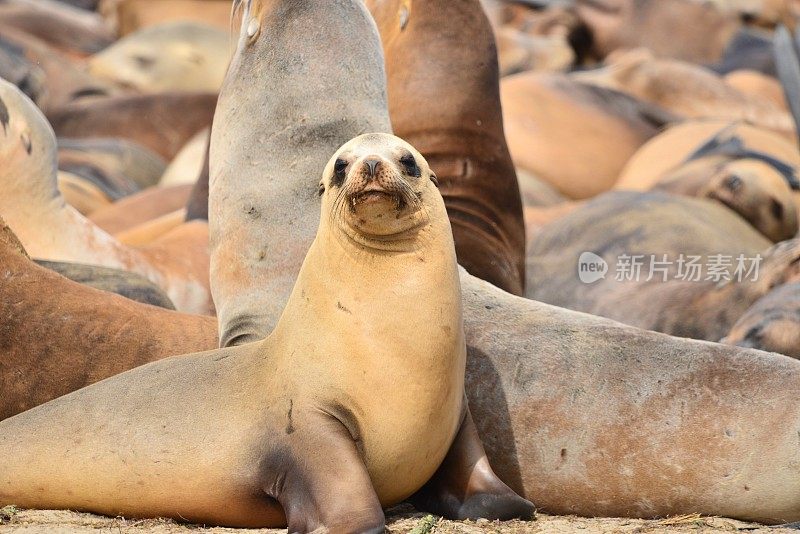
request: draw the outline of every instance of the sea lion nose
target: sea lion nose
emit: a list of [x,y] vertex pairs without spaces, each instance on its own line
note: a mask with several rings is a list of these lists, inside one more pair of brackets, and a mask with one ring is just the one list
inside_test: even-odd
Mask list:
[[374,179],[380,164],[380,159],[370,158],[363,161],[368,170],[369,176]]

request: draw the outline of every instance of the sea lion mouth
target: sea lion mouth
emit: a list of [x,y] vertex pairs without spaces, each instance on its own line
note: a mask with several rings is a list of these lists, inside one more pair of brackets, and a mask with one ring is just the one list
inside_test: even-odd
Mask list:
[[398,210],[405,208],[406,202],[401,193],[388,191],[380,189],[369,189],[354,194],[350,196],[350,206],[352,210],[363,204],[369,204],[381,202],[393,202]]

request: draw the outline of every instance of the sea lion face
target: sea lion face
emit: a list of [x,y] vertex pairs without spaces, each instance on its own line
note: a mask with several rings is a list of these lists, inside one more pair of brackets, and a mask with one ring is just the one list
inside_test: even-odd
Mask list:
[[230,40],[226,32],[199,24],[184,22],[163,24],[145,29],[124,38],[92,58],[89,62],[89,72],[95,77],[144,92],[181,91],[217,92],[224,78],[230,55]]
[[436,196],[441,204],[441,197],[435,187],[436,177],[421,154],[405,141],[389,134],[366,134],[352,140],[339,149],[326,166],[320,186],[319,192],[323,199],[323,213],[328,213],[345,232],[354,232],[364,237],[382,240],[390,240],[394,237],[400,238],[427,224],[432,214],[437,213]]
[[712,157],[689,162],[663,177],[653,189],[676,194],[708,198],[719,202],[737,213],[763,234],[774,242],[793,238],[798,232],[798,216],[791,189],[782,175],[766,163],[750,159],[728,161],[720,157]]
[[798,229],[798,220],[796,208],[792,198],[792,191],[778,172],[763,162],[751,160],[738,160],[723,166],[711,179],[703,196],[719,201],[740,214],[763,234],[776,243],[796,236]]

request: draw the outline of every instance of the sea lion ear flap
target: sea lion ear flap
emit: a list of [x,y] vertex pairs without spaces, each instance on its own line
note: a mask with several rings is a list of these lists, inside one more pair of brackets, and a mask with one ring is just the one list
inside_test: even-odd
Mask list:
[[430,178],[433,183],[437,188],[439,187],[439,183],[438,179],[436,175],[433,171],[431,171],[430,176]]
[[324,182],[320,182],[318,186],[318,196],[322,197],[321,196],[325,193],[326,188]]

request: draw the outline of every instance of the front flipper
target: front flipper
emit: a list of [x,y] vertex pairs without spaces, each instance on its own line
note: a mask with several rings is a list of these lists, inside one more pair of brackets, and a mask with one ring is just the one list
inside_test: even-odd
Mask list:
[[361,456],[350,434],[339,421],[325,416],[314,424],[295,429],[288,429],[286,446],[272,455],[267,471],[271,473],[267,494],[276,499],[283,507],[287,522],[289,534],[322,531],[332,534],[347,534],[360,533],[383,534],[385,524],[385,516]]
[[492,470],[468,408],[459,431],[444,461],[430,481],[411,498],[411,502],[420,510],[456,520],[485,518],[492,520],[533,519],[535,512],[534,505],[518,495],[499,479]]

